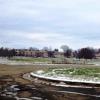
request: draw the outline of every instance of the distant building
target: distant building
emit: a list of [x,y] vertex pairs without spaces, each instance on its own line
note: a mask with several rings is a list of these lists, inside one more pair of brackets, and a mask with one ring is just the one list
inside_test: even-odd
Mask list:
[[[16,56],[20,56],[31,57],[42,57],[46,58],[49,57],[48,51],[44,50],[36,50],[22,49],[16,49]],[[63,56],[63,53],[62,52],[54,51],[53,55],[55,55],[52,57],[59,57]]]
[[48,52],[46,51],[38,50],[34,50],[22,49],[16,49],[16,56],[20,56],[31,57],[48,57]]

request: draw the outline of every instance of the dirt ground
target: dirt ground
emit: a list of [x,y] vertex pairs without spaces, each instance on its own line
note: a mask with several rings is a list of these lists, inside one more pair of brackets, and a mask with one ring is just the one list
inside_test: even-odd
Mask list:
[[[55,66],[50,66],[44,65],[46,66],[40,65],[12,65],[0,64],[0,77],[2,77],[2,78],[6,75],[10,76],[14,78],[15,82],[18,82],[22,84],[30,84],[30,81],[26,80],[22,78],[22,75],[25,73],[31,72],[37,70],[44,69],[44,70],[50,67],[54,67]],[[55,67],[57,67],[56,65]]]
[[[43,66],[45,65],[12,65],[0,64],[0,78],[6,77],[4,76],[10,76],[14,78],[16,83],[17,82],[24,84],[30,84],[30,81],[23,79],[22,76],[24,73],[27,73],[42,69],[44,70],[50,67],[54,67],[54,66],[50,66],[49,64],[49,66],[47,65]],[[55,66],[55,68],[56,67],[58,66]],[[0,80],[1,82],[1,79]]]
[[[32,72],[33,71],[42,69],[45,70],[48,68],[52,68],[56,67],[57,68],[62,67],[60,68],[65,67],[63,68],[68,67],[84,67],[82,66],[86,67],[84,66],[86,65],[69,65],[71,64],[63,65],[58,64],[60,65],[10,65],[0,64],[0,77],[7,75],[8,75],[14,78],[16,82],[24,83],[25,84],[29,83],[29,81],[22,78],[22,75],[25,73]],[[86,66],[87,67],[95,67],[93,66]]]
[[[60,68],[64,67],[62,68],[69,67],[96,67],[94,66],[89,65],[91,66],[89,66],[85,65],[87,66],[83,65],[68,65],[70,64],[64,65],[59,65],[61,64],[57,65],[8,65],[0,64],[0,86],[1,90],[6,86],[5,79],[8,83],[8,81],[12,81],[11,78],[12,80],[13,78],[15,83],[19,83],[22,85],[31,85],[31,81],[30,81],[23,79],[22,75],[25,73],[26,73],[42,69],[45,70],[49,68],[55,68],[53,67],[59,68],[60,66]],[[76,97],[72,94],[69,94],[65,95],[67,94],[58,93],[58,95],[55,91],[55,93],[53,92],[47,93],[49,92],[44,92],[45,96],[46,94],[48,98],[49,96],[49,99],[47,100],[58,100],[59,97],[59,100],[73,100],[71,99]],[[26,91],[22,93],[21,92],[20,96],[23,97],[23,95],[28,96],[32,95],[28,93],[30,92],[26,92]],[[80,95],[76,96],[77,100],[88,100],[83,98],[85,97],[83,96],[78,96]],[[55,99],[50,98],[52,97],[52,96],[50,95],[53,95]],[[87,99],[90,100],[95,100],[95,97],[94,99],[93,97],[93,99]],[[10,84],[10,85],[13,84],[15,84],[12,82]],[[100,100],[100,98],[98,99],[96,99],[97,100]],[[3,80],[5,81],[2,81]]]
[[40,69],[40,67],[38,66],[24,66],[20,65],[22,66],[18,65],[4,65],[0,64],[0,77],[4,78],[3,77],[3,76],[7,76],[7,75],[12,77],[16,80],[15,81],[20,83],[27,84],[29,83],[29,81],[22,78],[21,75],[23,75],[25,73],[34,71]]

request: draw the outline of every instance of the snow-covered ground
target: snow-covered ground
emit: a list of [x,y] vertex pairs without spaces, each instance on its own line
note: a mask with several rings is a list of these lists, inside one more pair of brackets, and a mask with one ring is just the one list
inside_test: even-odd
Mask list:
[[44,73],[44,71],[40,70],[34,73],[34,72],[29,73],[31,74],[31,75],[36,77],[39,78],[51,80],[61,81],[66,82],[76,82],[89,83],[93,83],[100,84],[100,78],[96,77],[85,77],[81,76],[83,77],[79,76],[73,76],[73,77],[69,75],[68,76],[64,75],[59,74],[61,75],[53,74],[49,75],[51,74],[48,75],[47,73]]

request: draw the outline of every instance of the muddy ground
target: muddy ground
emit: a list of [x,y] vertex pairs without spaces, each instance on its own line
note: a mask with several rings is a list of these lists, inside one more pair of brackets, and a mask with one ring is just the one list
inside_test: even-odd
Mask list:
[[[36,89],[36,88],[31,81],[29,81],[22,78],[23,74],[38,70],[43,69],[45,70],[49,68],[60,67],[83,67],[83,65],[69,65],[71,64],[65,65],[12,65],[0,64],[0,100],[21,100],[17,98],[24,98],[23,100],[25,100],[25,98],[31,98],[29,99],[32,100],[52,100],[54,99],[49,97],[51,97],[48,92],[46,94],[40,93],[42,92]],[[56,98],[55,100],[57,100],[57,98],[55,96],[56,94],[54,93],[52,94],[51,92],[52,96],[54,94],[54,98]],[[13,84],[14,85],[18,85],[14,88],[12,89]],[[88,67],[96,67],[94,66],[85,66]],[[78,99],[81,100],[86,100],[84,99]],[[16,90],[16,89],[17,86],[17,89],[20,89],[18,90]],[[16,97],[16,98],[12,98],[12,97]],[[67,100],[67,98],[66,96],[66,100]],[[72,99],[70,99],[70,100],[74,100]],[[65,96],[64,93],[63,95]],[[59,96],[59,94],[57,95]],[[62,96],[59,97],[60,98]],[[58,99],[60,100],[62,99],[60,99]],[[69,95],[68,97],[69,98]]]

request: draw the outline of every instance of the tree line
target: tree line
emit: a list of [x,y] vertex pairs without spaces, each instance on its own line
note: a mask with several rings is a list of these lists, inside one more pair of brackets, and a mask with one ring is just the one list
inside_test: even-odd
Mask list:
[[[70,58],[70,57],[74,57],[79,59],[83,59],[81,58],[86,59],[92,59],[96,57],[97,56],[95,55],[100,53],[100,49],[95,49],[88,47],[82,48],[77,50],[73,50],[66,45],[62,45],[61,48],[63,51],[62,55],[65,57]],[[9,57],[17,56],[17,54],[16,49],[2,48],[4,47],[0,48],[0,57],[6,57],[11,58]],[[52,50],[45,47],[44,52],[45,50],[48,54],[48,57],[53,57],[51,58],[55,57],[55,52],[58,52],[58,55],[60,53],[58,49],[56,49]],[[42,57],[42,53],[40,52],[38,52],[36,55],[36,57]],[[36,51],[42,51],[40,50],[35,48],[35,49],[31,47],[32,48],[26,49],[30,51],[30,49],[34,51],[35,50]],[[22,51],[24,51],[24,49],[20,49],[19,52],[20,50],[20,56],[24,56],[25,55],[21,54]]]
[[0,48],[0,57],[6,57],[10,58],[11,57],[16,56],[16,52],[15,49],[11,49],[5,48],[1,47],[3,48]]
[[74,50],[70,49],[67,45],[62,45],[61,48],[63,50],[65,58],[66,57],[74,57],[80,59],[91,59],[96,58],[96,54],[99,54],[100,52],[100,47],[99,49],[95,49],[91,47],[87,47],[76,50],[72,51]]

